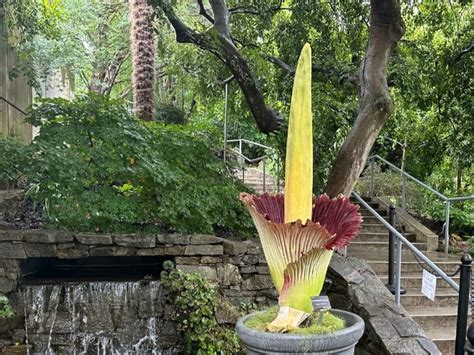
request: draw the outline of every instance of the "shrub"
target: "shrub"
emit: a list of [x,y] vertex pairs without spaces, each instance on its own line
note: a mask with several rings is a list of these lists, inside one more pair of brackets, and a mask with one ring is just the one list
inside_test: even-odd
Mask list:
[[0,133],[0,182],[17,182],[22,177],[24,170],[23,162],[28,155],[28,149],[27,145],[13,138],[2,136]]
[[155,119],[157,122],[161,122],[169,124],[174,124],[183,125],[187,124],[186,114],[180,109],[174,106],[161,103],[161,104],[156,105],[155,110]]
[[114,231],[135,231],[139,229],[168,229],[185,233],[211,233],[216,229],[228,229],[235,233],[247,234],[251,232],[251,224],[238,199],[238,193],[245,188],[228,174],[222,162],[214,156],[211,149],[204,139],[187,127],[144,122],[131,115],[121,103],[104,97],[94,95],[79,97],[73,102],[62,99],[40,100],[33,108],[27,118],[28,122],[41,127],[40,133],[31,144],[31,157],[24,165],[32,187],[29,192],[33,199],[43,204],[47,221],[54,226],[75,230]]

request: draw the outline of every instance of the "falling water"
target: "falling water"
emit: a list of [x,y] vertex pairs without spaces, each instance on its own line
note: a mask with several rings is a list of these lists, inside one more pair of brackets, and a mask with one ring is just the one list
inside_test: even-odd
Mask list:
[[162,354],[160,347],[160,321],[163,310],[160,302],[162,298],[162,290],[159,281],[149,281],[145,282],[87,282],[71,284],[25,286],[23,293],[25,312],[25,327],[27,331],[27,341],[31,348],[31,353],[54,354]]

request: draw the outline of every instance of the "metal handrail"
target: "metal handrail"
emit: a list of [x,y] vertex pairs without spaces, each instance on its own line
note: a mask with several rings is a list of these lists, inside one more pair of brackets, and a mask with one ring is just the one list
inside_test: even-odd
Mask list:
[[4,101],[6,103],[11,106],[24,115],[27,115],[27,113],[18,106],[13,103],[4,97],[2,96],[0,96],[0,100]]
[[[269,150],[274,154],[276,150],[274,148],[264,145],[260,143],[241,138],[239,139],[235,139],[225,140],[224,145],[225,151],[228,143],[239,143],[238,151],[232,151],[236,154],[242,158],[249,163],[253,163],[261,161],[263,162],[263,191],[266,192],[266,159],[271,155],[267,154],[260,157],[252,159],[244,155],[242,151],[243,144],[247,144],[257,146]],[[277,175],[276,180],[277,190],[279,193],[280,187],[279,180],[278,175],[279,177],[279,171],[280,167],[278,162],[277,164]],[[242,167],[242,181],[245,182],[245,167]],[[226,162],[227,156],[226,151],[224,153],[224,162]]]
[[430,186],[409,174],[383,158],[378,155],[373,155],[368,158],[370,163],[371,177],[370,194],[373,198],[374,190],[374,163],[376,158],[381,161],[392,169],[400,173],[403,177],[402,184],[402,193],[401,200],[402,210],[405,211],[406,209],[406,178],[410,179],[419,185],[425,188],[434,194],[438,197],[445,202],[445,222],[444,226],[445,242],[444,250],[445,254],[448,254],[449,242],[450,237],[449,233],[450,215],[450,211],[451,203],[470,200],[474,200],[474,195],[457,197],[448,197],[444,195]]
[[397,305],[400,305],[400,286],[401,264],[401,243],[407,246],[409,250],[430,267],[442,278],[457,292],[459,292],[459,285],[439,267],[424,254],[419,250],[398,231],[379,214],[366,202],[362,199],[360,195],[355,192],[352,192],[352,196],[376,218],[380,222],[397,238],[397,257],[396,280],[396,286],[395,298]]
[[274,148],[267,146],[257,142],[252,141],[245,139],[230,139],[232,140],[227,140],[227,143],[235,143],[239,142],[248,143],[248,144],[257,146],[274,151]]
[[266,155],[256,158],[252,159],[239,152],[235,150],[232,150],[232,152],[238,156],[239,156],[245,160],[246,162],[251,163],[255,163],[260,161],[266,158],[268,156]]

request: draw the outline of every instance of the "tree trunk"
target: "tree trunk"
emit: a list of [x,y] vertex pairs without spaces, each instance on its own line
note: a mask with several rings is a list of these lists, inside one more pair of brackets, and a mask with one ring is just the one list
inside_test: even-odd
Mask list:
[[393,110],[393,103],[388,91],[387,78],[387,69],[392,52],[404,33],[404,26],[400,11],[400,4],[398,0],[371,0],[371,13],[368,45],[362,65],[360,77],[361,90],[358,116],[352,129],[340,150],[331,171],[325,191],[331,198],[341,194],[347,196],[351,194],[356,182],[364,168],[370,151],[380,131]]
[[129,0],[131,23],[132,72],[134,111],[139,117],[146,121],[153,121],[155,111],[154,98],[155,68],[155,45],[154,32],[152,22],[153,9],[148,5],[147,0]]

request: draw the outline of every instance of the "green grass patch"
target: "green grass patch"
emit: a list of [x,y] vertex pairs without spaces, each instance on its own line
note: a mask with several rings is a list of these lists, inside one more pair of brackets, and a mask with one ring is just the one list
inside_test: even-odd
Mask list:
[[[299,328],[288,332],[290,334],[304,335],[323,334],[329,333],[345,328],[345,321],[328,311],[324,312],[322,320],[319,325],[318,320],[319,316],[316,312],[312,314],[310,322]],[[256,330],[265,331],[267,324],[274,320],[278,312],[279,307],[275,306],[257,314],[254,316],[246,320],[245,325],[250,328]]]

